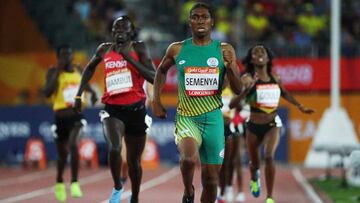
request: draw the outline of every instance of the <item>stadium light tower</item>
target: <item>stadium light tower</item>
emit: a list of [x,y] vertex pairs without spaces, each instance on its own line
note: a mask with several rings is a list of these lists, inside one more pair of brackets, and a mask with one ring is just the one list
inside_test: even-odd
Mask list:
[[[331,93],[331,104],[330,108],[326,109],[319,123],[318,128],[313,139],[312,144],[305,161],[305,165],[309,167],[320,167],[322,168],[327,167],[334,161],[338,161],[342,158],[350,154],[352,150],[360,148],[360,145],[355,132],[353,124],[345,109],[341,107],[340,100],[340,25],[341,7],[340,0],[332,0],[331,3]],[[336,154],[341,156],[333,157],[336,159],[330,159],[330,154]]]

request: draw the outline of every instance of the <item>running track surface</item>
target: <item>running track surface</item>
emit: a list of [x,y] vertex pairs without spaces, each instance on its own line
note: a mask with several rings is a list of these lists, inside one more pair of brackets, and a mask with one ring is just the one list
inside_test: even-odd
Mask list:
[[[42,203],[57,202],[54,197],[53,192],[53,187],[55,179],[55,168],[50,168],[44,171],[40,171],[33,169],[27,170],[12,168],[0,168],[0,203],[26,202],[27,203]],[[181,202],[183,191],[182,180],[178,166],[162,166],[155,170],[144,170],[140,198],[140,203],[174,203]],[[306,182],[306,178],[315,177],[324,171],[316,170],[302,169],[286,166],[277,166],[277,174],[275,180],[274,196],[277,203],[319,203],[326,202],[321,200]],[[84,168],[80,170],[80,181],[84,195],[82,198],[76,199],[72,198],[68,191],[68,198],[66,202],[73,203],[106,203],[112,188],[112,180],[108,168],[104,167],[97,169],[88,169]],[[243,168],[244,180],[244,187],[246,198],[246,202],[256,203],[265,202],[266,194],[264,176],[262,171],[262,195],[258,198],[253,198],[250,193],[248,188],[249,174],[247,168]],[[200,202],[201,183],[200,182],[200,171],[196,169],[194,180],[194,184],[196,192],[195,197],[195,202]],[[128,203],[127,197],[130,195],[129,187],[130,185],[128,181],[125,185],[125,191],[122,196],[122,203]],[[67,168],[64,177],[64,181],[69,182],[70,178],[69,168]]]

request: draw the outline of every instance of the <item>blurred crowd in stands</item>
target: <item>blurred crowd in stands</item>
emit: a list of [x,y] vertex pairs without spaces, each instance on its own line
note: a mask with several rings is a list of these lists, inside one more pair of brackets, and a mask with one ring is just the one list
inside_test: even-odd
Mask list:
[[[190,36],[188,24],[188,18],[189,12],[196,0],[71,0],[57,1],[39,0],[35,1],[29,0],[22,0],[29,14],[54,48],[60,43],[71,43],[76,48],[89,56],[94,53],[96,46],[111,39],[110,33],[113,20],[120,16],[127,15],[134,21],[138,31],[136,36],[141,40],[145,40],[154,59],[158,59],[163,55],[166,48],[172,41],[182,40]],[[212,34],[213,38],[231,43],[236,48],[239,59],[245,55],[247,49],[257,43],[263,43],[270,47],[278,57],[329,57],[330,49],[330,15],[331,0],[217,0],[209,1],[215,8],[216,18],[215,27]],[[360,0],[341,0],[341,35],[342,55],[346,57],[360,57]],[[25,89],[20,91],[15,104],[28,104],[32,103],[43,104],[47,102],[40,89],[35,93]]]
[[[214,0],[212,1],[204,1],[212,4],[216,10],[216,24],[213,33],[213,38],[229,42],[241,51],[256,42],[262,42],[272,47],[279,56],[303,56],[320,57],[329,55],[330,33],[330,0]],[[155,45],[165,43],[166,47],[171,40],[183,40],[189,33],[187,20],[189,11],[195,1],[190,0],[73,0],[68,0],[68,12],[81,20],[90,34],[92,40],[98,43],[108,39],[111,25],[113,20],[122,15],[128,15],[134,20],[139,28],[139,39],[150,41]],[[342,51],[343,55],[348,57],[359,56],[360,28],[360,0],[342,0],[341,37]],[[291,50],[295,50],[294,54]]]

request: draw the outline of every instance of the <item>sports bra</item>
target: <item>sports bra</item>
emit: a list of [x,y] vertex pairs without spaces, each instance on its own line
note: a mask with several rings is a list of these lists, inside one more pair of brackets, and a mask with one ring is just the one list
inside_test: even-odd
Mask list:
[[283,93],[280,87],[275,79],[271,74],[270,76],[270,80],[265,82],[259,79],[255,82],[255,84],[250,90],[246,97],[246,102],[249,103],[251,112],[258,112],[267,113],[269,114],[277,110],[280,99],[280,98]]

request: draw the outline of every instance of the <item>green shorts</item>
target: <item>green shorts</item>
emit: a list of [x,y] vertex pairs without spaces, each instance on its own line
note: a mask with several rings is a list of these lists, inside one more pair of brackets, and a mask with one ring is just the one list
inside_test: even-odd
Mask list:
[[179,114],[176,114],[175,139],[175,143],[178,144],[183,138],[190,137],[195,139],[199,147],[199,153],[201,162],[205,164],[222,164],[224,156],[224,123],[222,114],[220,109],[216,109],[216,110],[196,116],[183,116]]

